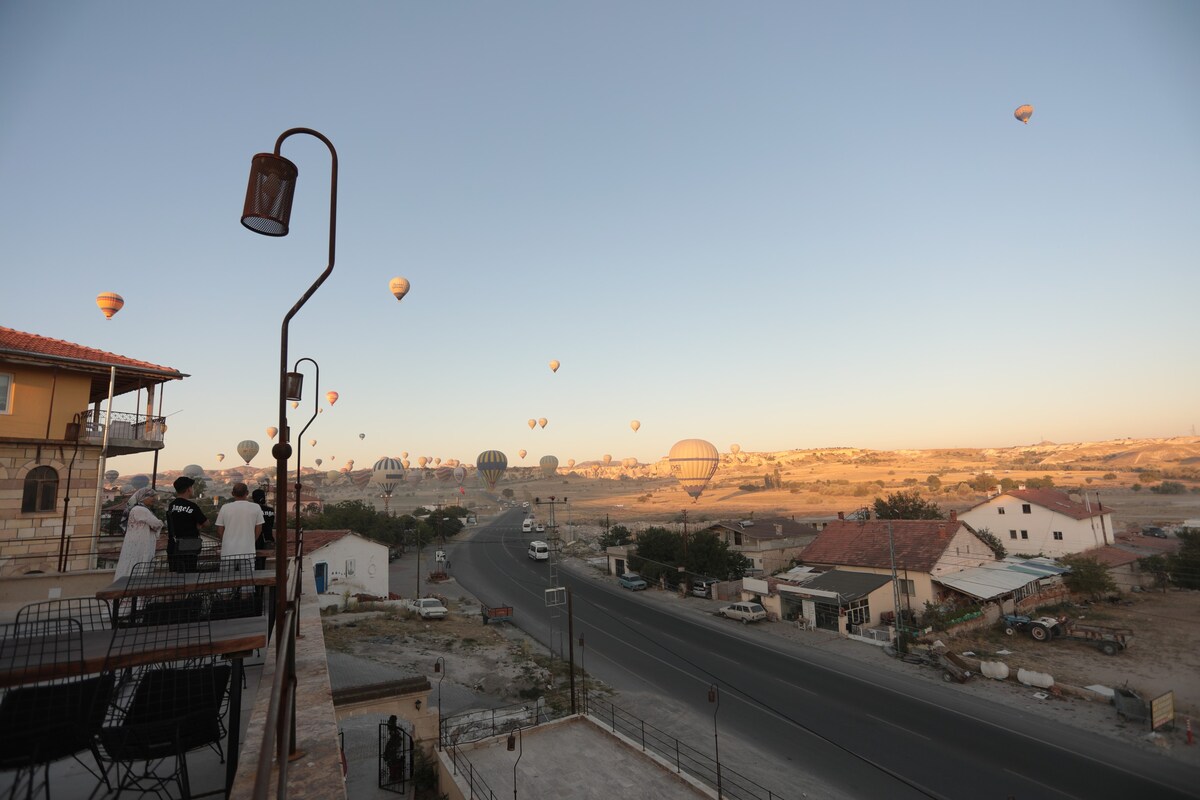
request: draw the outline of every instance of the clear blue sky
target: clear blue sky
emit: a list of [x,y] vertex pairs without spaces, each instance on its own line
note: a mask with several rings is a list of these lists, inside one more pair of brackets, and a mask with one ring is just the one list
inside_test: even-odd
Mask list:
[[[318,128],[338,146],[341,167],[337,269],[291,324],[291,355],[320,361],[322,387],[342,395],[313,425],[306,454],[364,466],[398,452],[472,461],[483,448],[567,458],[659,458],[681,437],[752,450],[852,445],[875,448],[973,446],[1189,434],[1197,420],[1200,254],[1200,4],[1192,2],[835,3],[597,2],[114,3],[11,0],[0,5],[0,324],[169,365],[193,376],[166,388],[164,410],[173,416],[160,467],[206,466],[274,423],[280,320],[325,265],[329,161],[319,141],[294,136],[283,151],[301,170],[290,237],[257,237],[238,224],[250,159],[290,126]],[[119,291],[128,305],[107,323],[92,302],[99,291]],[[399,305],[386,289],[395,274],[413,283]],[[148,469],[147,455],[112,462],[123,473]],[[1012,117],[1023,102],[1037,109],[1026,127]],[[524,421],[545,415],[550,426],[531,432]]]

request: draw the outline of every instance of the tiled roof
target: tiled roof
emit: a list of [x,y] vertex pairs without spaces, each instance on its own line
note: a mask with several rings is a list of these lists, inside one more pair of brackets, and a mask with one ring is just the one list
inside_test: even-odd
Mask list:
[[[323,547],[351,535],[359,537],[366,541],[385,546],[381,543],[348,529],[338,530],[304,530],[304,547],[306,555],[311,554]],[[289,537],[288,546],[289,556],[294,556],[295,550],[293,541]]]
[[816,527],[809,523],[801,523],[786,517],[762,517],[751,520],[723,520],[712,524],[706,530],[722,529],[740,533],[749,538],[760,539],[777,539],[798,536],[811,535],[816,532]]
[[67,359],[92,363],[101,366],[116,366],[163,373],[175,378],[182,377],[180,373],[173,368],[139,360],[62,340],[19,331],[0,326],[0,354],[6,353],[43,356],[52,359]]
[[998,497],[1009,496],[1037,505],[1078,520],[1083,520],[1109,513],[1098,502],[1091,506],[1072,500],[1066,493],[1052,489],[1015,489],[988,499],[978,504],[973,509],[993,501]]
[[913,571],[930,572],[945,552],[951,540],[960,528],[970,531],[969,527],[957,520],[837,520],[830,523],[801,553],[803,563],[885,568],[892,566],[888,531],[891,524],[896,564]]
[[1080,556],[1094,559],[1100,564],[1110,568],[1137,562],[1140,557],[1136,554],[1115,546],[1107,545],[1080,552]]

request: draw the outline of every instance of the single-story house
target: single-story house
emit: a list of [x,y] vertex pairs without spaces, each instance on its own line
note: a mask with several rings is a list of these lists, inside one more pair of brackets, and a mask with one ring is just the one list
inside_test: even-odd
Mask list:
[[[347,529],[343,530],[304,530],[304,554],[312,562],[313,575],[322,606],[338,605],[344,596],[362,594],[385,598],[389,596],[388,547],[383,544]],[[294,544],[289,541],[289,555],[294,555]]]

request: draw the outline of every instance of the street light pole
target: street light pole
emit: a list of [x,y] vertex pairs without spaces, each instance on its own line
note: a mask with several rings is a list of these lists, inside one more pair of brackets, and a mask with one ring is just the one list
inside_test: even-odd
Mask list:
[[717,800],[721,800],[722,794],[722,780],[721,767],[719,757],[719,744],[717,726],[717,714],[719,710],[719,688],[714,684],[710,686],[708,693],[708,701],[715,704],[714,711],[714,753],[716,761]]
[[435,661],[435,673],[440,673],[438,684],[438,723],[439,727],[438,742],[438,750],[442,750],[442,700],[441,685],[447,672],[444,657],[439,656]]
[[513,772],[513,794],[514,800],[517,798],[517,767],[523,754],[523,736],[521,727],[517,727],[514,731],[509,734],[507,741],[507,750],[510,752],[514,751],[519,743],[520,748],[518,752],[518,757],[514,763]]

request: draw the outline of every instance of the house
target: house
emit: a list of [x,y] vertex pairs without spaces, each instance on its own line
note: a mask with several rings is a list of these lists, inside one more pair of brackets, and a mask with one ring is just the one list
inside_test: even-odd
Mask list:
[[[166,429],[164,418],[155,412],[156,389],[163,383],[188,377],[175,369],[44,336],[0,327],[0,577],[42,572],[60,572],[95,568],[106,460],[119,456],[163,449]],[[117,398],[132,399],[132,412],[118,412],[112,407]]]
[[882,642],[890,641],[891,635],[885,631],[877,636],[870,634],[869,628],[881,626],[883,617],[895,614],[895,598],[890,574],[833,569],[824,572],[790,573],[793,577],[781,577],[769,579],[743,578],[742,594],[751,596],[783,620],[803,620],[814,628],[838,632],[842,635],[858,636]]
[[[347,595],[365,594],[386,599],[389,595],[388,546],[347,529],[343,530],[306,530],[303,535],[305,556],[310,559],[313,566],[313,575],[322,606],[339,605],[342,598]],[[294,556],[294,543],[289,540],[289,556]]]
[[891,576],[894,568],[897,575],[902,607],[921,610],[926,602],[939,602],[944,593],[934,580],[939,576],[996,561],[994,552],[952,511],[948,520],[848,520],[840,518],[827,526],[801,554],[802,563],[809,566]]
[[1179,549],[1180,543],[1179,539],[1160,539],[1138,535],[1118,534],[1113,544],[1087,550],[1081,553],[1081,557],[1089,557],[1104,565],[1120,591],[1133,591],[1156,588],[1157,584],[1157,576],[1153,573],[1141,568],[1140,562],[1142,558],[1175,554]]
[[816,536],[818,528],[812,524],[800,523],[786,517],[769,517],[736,521],[721,521],[707,527],[702,532],[713,533],[731,549],[749,559],[753,563],[748,572],[769,575],[788,567],[799,554]]
[[1111,512],[1105,509],[1097,498],[1093,503],[1085,493],[1083,502],[1072,500],[1066,493],[1051,489],[1026,489],[1022,488],[994,495],[962,513],[961,518],[977,531],[987,530],[999,538],[1008,551],[1053,557],[1078,552],[1114,543],[1114,530]]

